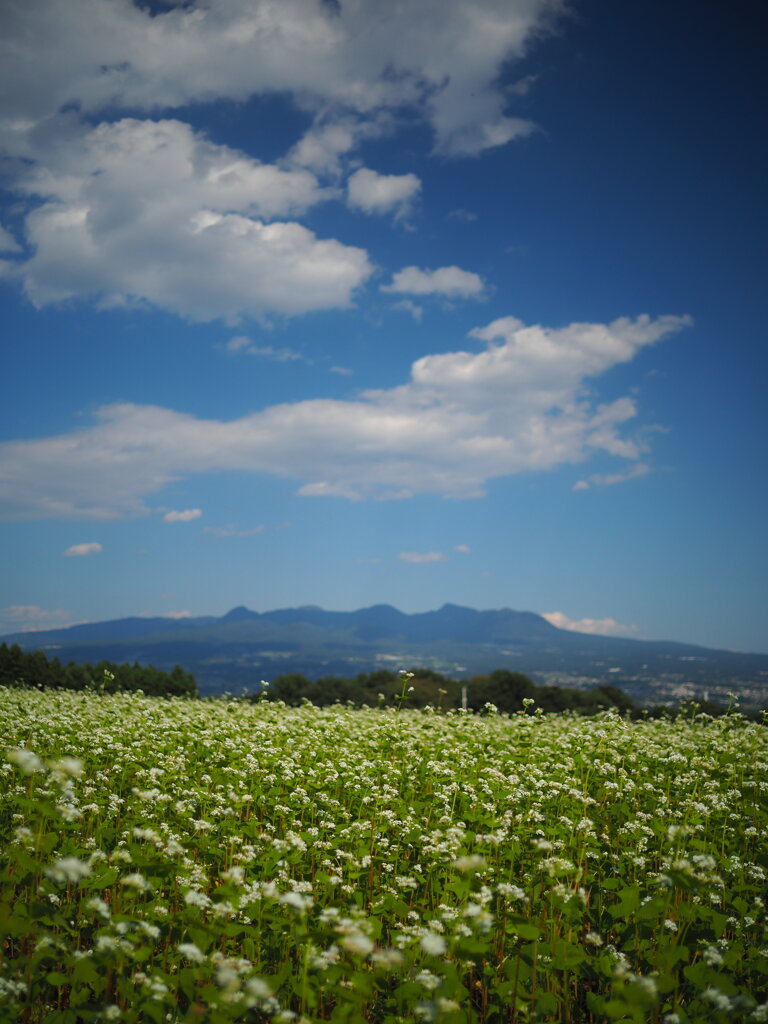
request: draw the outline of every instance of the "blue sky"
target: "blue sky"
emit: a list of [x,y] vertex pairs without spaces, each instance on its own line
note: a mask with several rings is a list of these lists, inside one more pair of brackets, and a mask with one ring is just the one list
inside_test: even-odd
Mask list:
[[399,0],[223,0],[135,5],[127,0],[18,0],[6,4],[0,58],[2,176],[0,310],[6,338],[0,452],[0,632],[133,615],[221,614],[241,603],[258,610],[308,604],[343,610],[383,602],[415,612],[451,603],[534,610],[569,628],[768,652],[766,508],[765,189],[763,26],[753,3],[604,4],[591,0]]

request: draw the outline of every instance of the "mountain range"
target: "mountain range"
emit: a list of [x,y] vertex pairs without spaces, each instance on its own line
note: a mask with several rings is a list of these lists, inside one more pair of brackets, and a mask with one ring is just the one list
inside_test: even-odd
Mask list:
[[182,619],[133,617],[37,632],[6,635],[0,641],[56,656],[62,661],[152,664],[166,670],[178,664],[195,675],[201,692],[210,694],[258,689],[260,682],[288,672],[299,672],[312,679],[332,674],[347,677],[383,668],[429,667],[457,680],[501,668],[524,672],[538,683],[585,687],[609,683],[619,686],[641,704],[661,703],[696,697],[724,701],[729,691],[736,694],[744,708],[768,707],[768,655],[739,653],[667,641],[653,641],[592,635],[559,629],[536,613],[506,609],[482,611],[447,603],[435,611],[407,614],[387,604],[346,612],[327,611],[313,605],[258,613],[240,605],[221,617],[208,616]]

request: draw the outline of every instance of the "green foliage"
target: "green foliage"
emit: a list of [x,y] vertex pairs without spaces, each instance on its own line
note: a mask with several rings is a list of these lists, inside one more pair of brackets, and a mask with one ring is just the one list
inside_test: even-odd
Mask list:
[[100,693],[141,690],[145,694],[155,696],[198,696],[198,690],[194,676],[177,665],[170,673],[150,666],[119,664],[101,660],[97,665],[69,663],[63,666],[58,658],[48,659],[43,651],[24,652],[20,646],[1,643],[0,648],[0,685],[10,687],[21,686],[76,690],[94,690]]
[[287,705],[272,701],[154,699],[138,694],[0,688],[0,889],[0,1019],[42,1024],[77,1024],[81,1021],[313,1024],[329,1020],[351,1024],[526,1024],[530,1022],[716,1024],[768,1021],[768,915],[766,911],[768,733],[735,714],[715,720],[706,715],[632,722],[612,711],[593,716],[536,714],[532,704],[515,714],[415,711],[408,705],[432,679],[376,679],[398,685],[408,700],[381,710]]
[[[615,686],[605,685],[588,691],[550,686],[536,686],[530,678],[522,673],[499,669],[487,675],[476,675],[467,683],[460,683],[430,669],[414,667],[409,670],[413,690],[408,695],[408,706],[412,708],[432,707],[438,710],[457,710],[462,707],[462,689],[467,690],[467,708],[483,712],[490,704],[496,711],[513,713],[522,709],[524,701],[532,699],[542,710],[550,712],[573,710],[583,714],[595,714],[612,707],[623,713],[640,714],[640,710],[627,695]],[[308,702],[320,707],[349,702],[359,706],[375,707],[402,703],[402,674],[386,670],[358,674],[354,679],[328,676],[313,680],[296,673],[277,676],[269,686],[268,694],[271,699],[295,706]]]

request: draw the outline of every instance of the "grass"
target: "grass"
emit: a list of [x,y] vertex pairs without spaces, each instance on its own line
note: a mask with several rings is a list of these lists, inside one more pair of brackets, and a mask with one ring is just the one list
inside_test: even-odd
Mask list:
[[36,1022],[350,1022],[643,1022],[727,1024],[768,1020],[768,845],[768,732],[738,715],[630,722],[610,713],[591,718],[536,714],[532,706],[512,716],[390,709],[287,707],[277,704],[0,689],[0,794],[0,932],[0,1019]]

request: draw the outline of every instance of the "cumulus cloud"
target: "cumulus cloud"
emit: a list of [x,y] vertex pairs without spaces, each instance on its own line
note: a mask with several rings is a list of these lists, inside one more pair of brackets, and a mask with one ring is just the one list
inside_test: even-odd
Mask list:
[[561,629],[593,635],[625,637],[631,636],[639,632],[639,627],[635,625],[624,625],[609,617],[600,619],[584,618],[577,620],[571,619],[561,612],[542,613],[542,617],[546,619],[553,625]]
[[163,517],[163,521],[167,523],[171,523],[188,522],[193,521],[201,517],[203,513],[201,509],[196,508],[179,511],[173,510],[168,511]]
[[[9,5],[4,13],[4,44],[0,70],[0,84],[10,128],[17,131],[64,108],[77,108],[91,115],[109,108],[153,111],[224,98],[243,100],[260,93],[288,93],[321,110],[338,109],[342,127],[349,117],[375,118],[384,110],[411,110],[431,124],[437,149],[450,154],[473,154],[531,132],[532,125],[506,111],[515,93],[505,93],[499,81],[501,70],[523,55],[566,7],[564,0],[434,0],[391,6],[383,18],[377,2],[347,2],[334,6],[312,0],[194,0],[154,12],[125,0],[37,0]],[[345,152],[346,140],[339,136],[319,145],[319,153]],[[323,161],[306,143],[305,163],[317,166]]]
[[70,131],[48,155],[17,181],[18,190],[42,201],[27,217],[27,236],[34,255],[16,268],[29,298],[38,306],[74,298],[91,298],[109,306],[141,301],[198,321],[279,313],[288,314],[350,306],[353,293],[372,273],[366,251],[332,240],[323,240],[294,220],[275,219],[294,216],[326,197],[313,174],[305,170],[283,169],[257,161],[227,147],[215,145],[177,120],[141,121],[129,117],[112,124]]
[[410,213],[412,205],[421,188],[421,181],[416,175],[411,173],[400,175],[383,175],[367,168],[359,168],[347,181],[347,199],[349,206],[369,214],[395,213],[397,218],[405,217]]
[[[372,0],[331,5],[314,0],[193,0],[154,9],[129,0],[36,0],[5,5],[0,56],[0,152],[27,209],[24,230],[29,258],[0,261],[0,275],[18,279],[36,307],[79,298],[107,308],[148,304],[196,321],[284,315],[348,307],[373,270],[365,250],[317,236],[297,220],[317,202],[344,197],[340,183],[362,141],[395,132],[404,119],[430,124],[437,153],[471,156],[528,134],[534,126],[509,112],[516,90],[505,89],[500,76],[556,23],[567,0],[428,0],[391,6],[385,18]],[[254,96],[280,94],[315,119],[278,164],[268,164],[204,138],[180,120],[156,114],[220,100],[244,101]],[[384,175],[363,167],[349,176],[345,195],[351,207],[372,214],[408,215],[422,184],[413,173]],[[0,228],[0,247],[15,255],[23,252],[14,238]],[[479,294],[465,282],[447,293]]]
[[143,500],[179,478],[212,471],[264,473],[297,480],[301,496],[394,499],[429,493],[454,498],[480,497],[489,479],[525,472],[548,471],[604,452],[636,464],[647,447],[623,429],[637,414],[635,400],[626,396],[598,403],[587,390],[591,380],[615,365],[629,361],[640,350],[690,324],[689,317],[665,316],[655,319],[643,316],[605,324],[581,323],[559,328],[527,326],[509,316],[470,333],[485,344],[481,352],[457,351],[425,356],[414,363],[406,383],[389,389],[364,391],[354,400],[315,399],[274,405],[231,421],[206,420],[165,408],[124,403],[102,407],[94,425],[66,435],[0,444],[0,509],[4,518],[47,517],[107,518],[148,512]]
[[445,554],[438,552],[427,552],[423,553],[417,552],[401,552],[398,557],[403,561],[410,563],[417,564],[432,563],[446,560]]
[[82,557],[101,552],[103,549],[101,544],[96,542],[88,542],[71,546],[63,552],[65,557]]
[[485,287],[482,279],[478,274],[464,270],[456,266],[441,267],[435,270],[423,269],[413,266],[409,266],[394,274],[391,284],[381,286],[382,292],[422,295],[439,295],[451,298],[481,297]]

